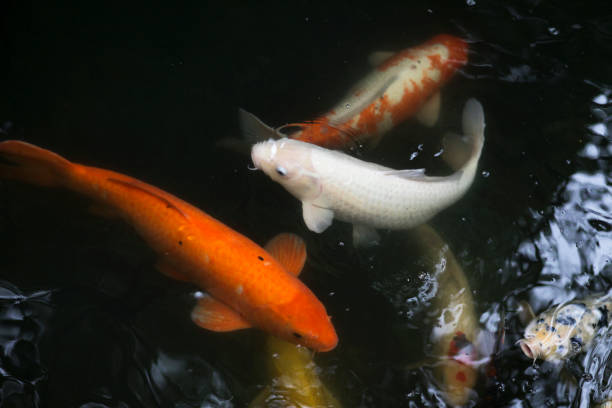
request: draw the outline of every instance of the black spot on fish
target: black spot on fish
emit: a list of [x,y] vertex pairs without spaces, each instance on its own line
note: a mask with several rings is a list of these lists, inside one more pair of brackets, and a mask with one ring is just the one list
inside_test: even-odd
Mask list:
[[552,326],[551,325],[550,330],[551,332],[555,332],[557,331],[556,327]]
[[261,262],[262,261],[265,259],[261,256],[258,256],[258,258]]
[[538,319],[536,323],[539,324],[544,323],[545,320],[543,318],[539,318],[541,319]]
[[612,226],[608,223],[604,221],[597,219],[589,219],[588,221],[591,226],[598,231],[603,232],[608,232],[612,231]]
[[178,244],[182,246],[183,244],[183,242],[182,241],[178,241]]
[[299,339],[303,338],[302,337],[302,335],[296,332],[291,333],[293,334],[293,336]]
[[573,318],[569,316],[562,316],[556,318],[556,323],[563,325],[570,326],[572,326],[576,324],[576,320]]
[[570,343],[571,343],[573,348],[578,349],[582,347],[583,343],[581,338],[576,336],[570,338]]
[[604,305],[598,308],[598,309],[601,313],[602,316],[597,324],[597,327],[607,327],[609,323],[608,318],[608,310],[606,305]]

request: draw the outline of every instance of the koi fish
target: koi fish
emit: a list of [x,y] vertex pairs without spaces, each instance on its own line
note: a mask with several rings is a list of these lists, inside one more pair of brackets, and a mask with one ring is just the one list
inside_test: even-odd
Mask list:
[[463,133],[469,137],[471,154],[465,165],[449,177],[426,177],[423,169],[396,170],[360,160],[346,154],[292,139],[270,140],[253,145],[251,153],[253,163],[273,180],[279,183],[302,202],[303,216],[307,228],[319,234],[330,226],[334,218],[353,223],[353,240],[356,246],[378,240],[375,228],[408,229],[426,222],[435,215],[461,198],[473,182],[484,141],[484,114],[481,104],[473,98],[466,103],[463,113]]
[[269,242],[265,249],[197,208],[160,189],[120,173],[73,163],[52,152],[21,141],[0,142],[0,157],[11,164],[0,163],[0,178],[15,179],[40,185],[62,187],[72,190],[90,198],[100,206],[107,208],[128,222],[160,256],[157,267],[163,273],[172,278],[193,283],[207,292],[199,299],[191,315],[194,322],[204,328],[220,332],[255,327],[292,342],[304,345],[318,351],[328,351],[336,346],[338,339],[325,308],[310,290],[297,279],[306,258],[306,250],[302,239],[292,234],[280,234]]
[[536,317],[528,305],[522,305],[533,318],[524,331],[524,338],[519,341],[521,349],[527,357],[534,360],[539,359],[556,362],[566,360],[578,354],[591,346],[594,338],[599,329],[610,329],[610,318],[609,313],[612,308],[612,294],[596,294],[581,300],[575,300],[557,305],[543,312]]
[[438,91],[452,76],[456,70],[467,63],[467,44],[463,39],[445,34],[434,37],[422,45],[397,52],[377,52],[370,57],[370,62],[377,67],[356,85],[338,104],[325,114],[311,122],[289,124],[275,130],[269,127],[253,115],[241,109],[239,114],[242,130],[248,139],[258,141],[277,136],[282,128],[296,128],[300,129],[289,134],[289,138],[329,148],[343,148],[349,144],[370,139],[375,145],[385,133],[414,114],[428,126],[433,126],[437,120],[439,112],[440,98]]
[[267,340],[267,354],[270,359],[270,363],[273,379],[272,384],[263,389],[250,404],[249,408],[280,407],[313,408],[340,408],[341,406],[321,381],[318,375],[318,368],[313,360],[313,353],[309,350],[298,345],[292,344],[277,338],[269,336]]
[[493,335],[479,328],[478,318],[474,306],[474,301],[469,284],[460,265],[444,240],[429,225],[422,225],[414,230],[415,241],[426,257],[432,260],[438,284],[438,291],[432,299],[432,307],[439,312],[431,334],[432,352],[435,359],[433,372],[447,403],[452,406],[464,406],[473,395],[473,389],[478,379],[480,367],[487,364],[494,348],[494,344],[491,340]]

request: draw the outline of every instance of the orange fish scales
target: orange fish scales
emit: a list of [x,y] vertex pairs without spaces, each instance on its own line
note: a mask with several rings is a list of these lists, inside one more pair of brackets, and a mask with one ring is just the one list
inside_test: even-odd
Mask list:
[[[323,306],[309,289],[293,276],[300,271],[289,272],[272,255],[249,239],[187,203],[162,190],[120,173],[71,163],[50,151],[19,141],[0,142],[0,157],[13,164],[0,164],[0,178],[10,178],[47,186],[63,186],[93,199],[100,205],[108,207],[133,226],[142,237],[160,256],[158,269],[167,275],[176,279],[193,282],[213,296],[199,299],[191,317],[195,323],[210,330],[227,331],[256,326],[284,339],[321,351],[328,351],[336,346],[338,339]],[[300,238],[286,238],[291,245],[282,245],[284,236],[275,241],[277,250],[301,248],[295,255],[299,261],[292,263],[291,255],[279,254],[290,265],[302,266],[306,251]]]

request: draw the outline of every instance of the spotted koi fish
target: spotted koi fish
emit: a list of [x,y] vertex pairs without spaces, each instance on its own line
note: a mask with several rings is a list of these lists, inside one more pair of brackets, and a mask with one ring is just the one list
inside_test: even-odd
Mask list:
[[526,356],[533,360],[540,359],[551,361],[560,361],[569,359],[591,346],[594,337],[599,329],[610,329],[610,318],[609,314],[612,309],[612,294],[596,294],[581,300],[575,300],[557,305],[543,312],[536,318],[528,305],[523,305],[533,318],[526,328],[524,334],[524,338],[519,341],[521,349]]
[[[277,129],[270,128],[253,115],[243,110],[239,111],[241,126],[247,139],[254,142],[268,139],[271,135],[286,136],[290,138],[328,148],[344,148],[359,142],[368,140],[375,144],[388,131],[414,114],[425,124],[431,126],[437,121],[440,103],[439,89],[452,77],[456,70],[467,63],[467,44],[463,39],[446,34],[435,36],[424,44],[395,53],[387,52],[374,53],[370,58],[371,64],[378,64],[371,73],[353,87],[341,101],[327,113],[310,122],[294,123],[285,125]],[[284,128],[290,133],[279,133]]]

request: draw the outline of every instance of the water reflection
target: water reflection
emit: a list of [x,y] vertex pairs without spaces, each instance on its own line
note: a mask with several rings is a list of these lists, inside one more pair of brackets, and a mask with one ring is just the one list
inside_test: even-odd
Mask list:
[[[537,281],[525,294],[533,308],[539,313],[552,305],[587,296],[596,292],[606,292],[612,288],[612,203],[611,170],[609,161],[611,144],[608,138],[611,113],[608,99],[609,89],[599,87],[599,92],[593,97],[591,109],[594,117],[601,121],[587,126],[584,146],[578,153],[579,159],[586,160],[585,166],[593,171],[578,171],[571,175],[565,185],[556,193],[551,210],[547,215],[532,211],[533,222],[543,225],[532,239],[525,240],[519,247],[516,259],[522,259],[541,266]],[[608,366],[612,363],[609,353],[612,338],[609,333],[598,333],[591,349],[572,360],[559,364],[545,362],[528,365],[521,375],[526,400],[532,405],[547,404],[587,407],[593,402],[601,403],[607,399],[610,392],[610,374]],[[517,308],[515,295],[510,294],[506,301],[509,309]],[[550,382],[550,376],[558,381]],[[523,330],[519,325],[517,331]]]
[[40,383],[46,379],[46,370],[40,359],[39,344],[53,310],[50,291],[42,291],[25,294],[13,285],[0,280],[0,406],[39,406],[41,398],[40,393]]

